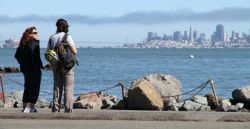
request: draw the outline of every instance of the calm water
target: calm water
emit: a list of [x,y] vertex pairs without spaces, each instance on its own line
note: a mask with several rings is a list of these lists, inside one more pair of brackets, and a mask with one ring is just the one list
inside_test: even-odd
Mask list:
[[[100,48],[91,49],[85,48],[79,49],[78,57],[80,61],[80,66],[75,66],[75,93],[84,93],[92,91],[97,91],[115,85],[120,81],[124,83],[128,86],[130,86],[130,82],[147,74],[158,73],[169,74],[174,76],[182,82],[183,92],[188,91],[199,85],[207,80],[211,77],[214,79],[217,90],[217,94],[224,97],[231,98],[231,94],[234,89],[250,84],[250,49],[122,49]],[[5,66],[19,66],[14,58],[15,49],[0,49],[0,65]],[[42,78],[41,91],[52,93],[52,87],[53,83],[52,76],[52,72],[44,70]],[[5,78],[4,82],[5,86],[4,89],[8,92],[24,89],[23,87]],[[21,73],[13,73],[11,74],[6,74],[6,76],[10,77],[23,84],[23,77]],[[109,90],[108,93],[115,95],[119,97],[121,92],[120,88],[114,88],[116,89]],[[41,96],[51,100],[52,96],[51,94],[41,93]],[[47,63],[44,58],[45,49],[41,49],[42,58],[44,65]],[[201,94],[203,95],[212,91],[210,88],[206,88]],[[194,58],[190,58],[190,54],[194,55]]]

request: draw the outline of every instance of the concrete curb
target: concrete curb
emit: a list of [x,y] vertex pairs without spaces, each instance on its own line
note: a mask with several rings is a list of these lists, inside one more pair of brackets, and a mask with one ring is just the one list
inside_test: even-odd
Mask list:
[[187,112],[153,111],[148,111],[126,110],[88,110],[80,109],[74,110],[74,112],[69,114],[65,113],[53,113],[48,109],[38,109],[39,113],[23,113],[22,114],[21,109],[0,109],[0,119],[41,119],[54,120],[52,119],[61,120],[67,119],[72,120],[126,120],[149,121],[198,121],[196,122],[203,121],[226,122],[250,122],[250,113],[230,112]]

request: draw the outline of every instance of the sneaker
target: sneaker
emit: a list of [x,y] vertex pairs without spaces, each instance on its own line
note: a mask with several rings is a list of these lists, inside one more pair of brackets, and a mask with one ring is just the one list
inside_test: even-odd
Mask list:
[[64,113],[72,113],[72,109],[65,109]]
[[26,107],[23,112],[26,113],[30,113],[30,110],[32,110],[28,107]]
[[36,108],[32,108],[34,109],[30,109],[30,112],[33,113],[37,113],[38,112]]

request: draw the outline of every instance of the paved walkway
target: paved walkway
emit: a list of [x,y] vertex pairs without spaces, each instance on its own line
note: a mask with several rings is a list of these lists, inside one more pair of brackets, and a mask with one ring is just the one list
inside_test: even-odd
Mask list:
[[127,110],[91,110],[77,109],[72,111],[74,112],[70,114],[64,113],[53,113],[48,109],[38,109],[38,113],[23,113],[22,114],[21,109],[7,109],[1,108],[0,111],[0,119],[31,119],[36,120],[34,119],[45,120],[68,120],[66,119],[75,120],[125,120],[148,121],[182,121],[205,122],[250,122],[250,113],[244,112],[245,113],[237,112],[183,112],[161,111],[149,111]]

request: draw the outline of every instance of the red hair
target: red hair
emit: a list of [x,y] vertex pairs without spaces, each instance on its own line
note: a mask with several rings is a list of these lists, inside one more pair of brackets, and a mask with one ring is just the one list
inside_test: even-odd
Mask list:
[[29,35],[32,34],[33,30],[36,30],[36,27],[32,26],[33,27],[29,27],[24,31],[22,36],[20,42],[19,46],[23,46],[27,45],[27,43],[31,40],[32,40]]

